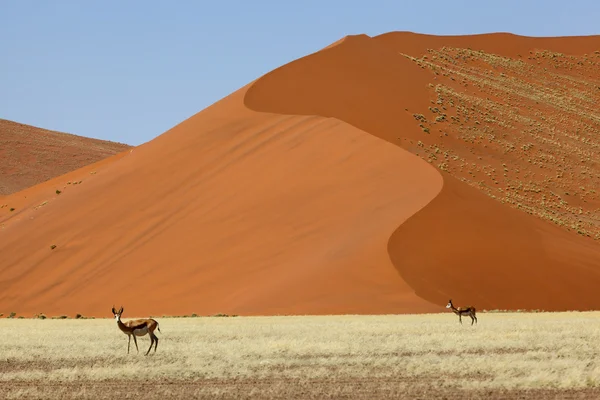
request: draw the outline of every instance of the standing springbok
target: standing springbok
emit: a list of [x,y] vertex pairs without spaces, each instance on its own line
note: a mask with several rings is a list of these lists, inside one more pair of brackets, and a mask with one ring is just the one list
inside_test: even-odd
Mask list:
[[472,321],[472,325],[477,322],[476,311],[475,307],[471,306],[465,307],[460,307],[456,308],[453,304],[451,298],[446,306],[446,308],[451,308],[453,312],[459,316],[459,321],[462,325],[462,317],[463,315],[467,315],[471,317]]
[[146,354],[147,356],[154,344],[154,352],[156,352],[159,339],[154,333],[155,328],[160,332],[159,323],[153,319],[141,319],[131,320],[124,323],[121,320],[121,316],[124,310],[122,306],[117,312],[113,305],[112,312],[119,328],[124,333],[129,337],[127,354],[129,354],[131,338],[133,336],[137,351],[139,352],[136,336],[143,336],[147,334],[150,334],[151,344]]

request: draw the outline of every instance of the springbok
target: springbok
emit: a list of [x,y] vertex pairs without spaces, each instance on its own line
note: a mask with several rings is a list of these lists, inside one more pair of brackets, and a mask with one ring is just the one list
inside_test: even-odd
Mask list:
[[451,308],[453,312],[459,316],[459,321],[462,325],[462,316],[464,315],[468,315],[472,320],[472,325],[477,322],[476,311],[475,307],[471,306],[465,307],[460,307],[456,308],[453,304],[451,298],[446,306],[446,308]]
[[118,311],[112,306],[112,312],[119,328],[124,333],[129,337],[127,354],[129,354],[131,338],[133,336],[137,351],[139,352],[136,336],[142,336],[149,334],[151,341],[150,347],[149,348],[145,355],[148,355],[154,344],[154,352],[156,352],[159,339],[154,333],[155,328],[160,332],[159,323],[153,319],[141,319],[131,320],[124,323],[121,320],[121,316],[124,310],[122,306]]

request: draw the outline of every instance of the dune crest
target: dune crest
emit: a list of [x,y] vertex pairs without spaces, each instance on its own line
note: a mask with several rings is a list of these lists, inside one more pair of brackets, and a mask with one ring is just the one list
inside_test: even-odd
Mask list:
[[583,36],[537,37],[523,36],[505,32],[490,33],[471,35],[432,35],[401,31],[386,33],[373,37],[374,41],[395,51],[406,53],[416,57],[425,54],[427,49],[448,46],[484,51],[509,57],[525,56],[530,51],[540,49],[569,54],[579,54],[592,53],[600,49],[600,36],[596,35]]

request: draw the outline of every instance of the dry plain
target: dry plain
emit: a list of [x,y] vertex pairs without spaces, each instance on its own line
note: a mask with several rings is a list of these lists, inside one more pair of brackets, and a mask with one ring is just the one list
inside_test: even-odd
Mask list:
[[140,351],[127,354],[127,339],[112,319],[64,320],[0,319],[0,328],[4,336],[0,358],[0,398],[136,398],[240,398],[501,398],[505,399],[564,398],[598,398],[600,394],[600,312],[528,313],[503,313],[479,312],[479,324],[472,326],[466,320],[462,326],[454,314],[358,316],[305,316],[158,318],[161,330],[157,353],[144,356],[149,344],[148,337],[138,339]]

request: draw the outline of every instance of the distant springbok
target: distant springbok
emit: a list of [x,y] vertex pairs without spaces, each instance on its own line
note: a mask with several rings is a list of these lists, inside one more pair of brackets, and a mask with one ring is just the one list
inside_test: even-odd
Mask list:
[[154,333],[156,328],[160,333],[159,323],[153,319],[141,319],[131,320],[124,323],[121,320],[121,316],[124,310],[122,306],[118,311],[112,306],[112,312],[119,328],[124,333],[129,337],[127,354],[129,354],[131,338],[133,336],[137,351],[139,352],[136,336],[143,336],[147,334],[150,334],[151,344],[146,354],[147,356],[154,344],[154,352],[156,352],[159,339]]
[[446,306],[446,308],[451,308],[453,312],[459,316],[459,321],[462,325],[462,316],[464,315],[468,315],[472,320],[472,325],[477,322],[476,311],[475,307],[471,306],[465,307],[460,307],[456,308],[453,304],[451,298]]

